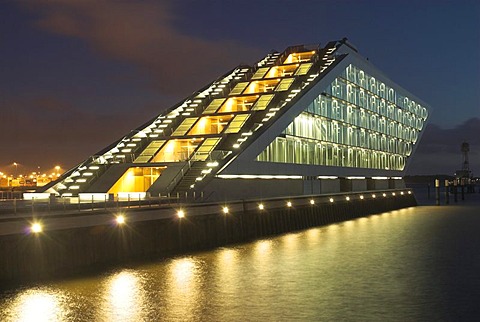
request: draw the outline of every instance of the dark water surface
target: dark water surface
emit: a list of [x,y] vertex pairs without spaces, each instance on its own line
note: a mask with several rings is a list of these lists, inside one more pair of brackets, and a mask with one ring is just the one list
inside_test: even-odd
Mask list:
[[425,206],[401,210],[235,246],[169,259],[146,265],[118,269],[93,277],[41,284],[37,286],[0,293],[0,321],[332,321],[336,320],[365,321],[456,321],[480,320],[480,207],[472,205],[453,206]]

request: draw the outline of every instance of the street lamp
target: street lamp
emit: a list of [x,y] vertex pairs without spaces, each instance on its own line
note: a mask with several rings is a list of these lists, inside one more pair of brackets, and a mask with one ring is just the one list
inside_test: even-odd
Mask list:
[[17,177],[18,164],[15,162],[13,164],[15,167],[15,177]]

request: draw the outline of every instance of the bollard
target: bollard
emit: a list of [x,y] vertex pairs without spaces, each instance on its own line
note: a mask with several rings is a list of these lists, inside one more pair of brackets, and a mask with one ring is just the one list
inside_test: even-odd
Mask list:
[[446,204],[449,204],[449,181],[447,178],[445,181],[445,198]]
[[458,202],[458,198],[457,185],[458,184],[457,179],[454,179],[454,201],[457,202]]
[[465,193],[464,189],[465,187],[465,183],[464,178],[461,178],[461,189],[462,201],[466,200],[465,199]]
[[435,179],[435,189],[436,201],[436,205],[440,205],[440,181],[439,179]]

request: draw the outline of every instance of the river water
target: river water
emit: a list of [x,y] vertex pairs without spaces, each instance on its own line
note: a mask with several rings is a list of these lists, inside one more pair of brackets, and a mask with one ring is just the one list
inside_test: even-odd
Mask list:
[[451,206],[427,206],[410,208],[238,245],[163,260],[153,263],[119,268],[94,276],[45,283],[0,293],[0,321],[336,321],[467,321],[480,319],[480,207],[472,205]]

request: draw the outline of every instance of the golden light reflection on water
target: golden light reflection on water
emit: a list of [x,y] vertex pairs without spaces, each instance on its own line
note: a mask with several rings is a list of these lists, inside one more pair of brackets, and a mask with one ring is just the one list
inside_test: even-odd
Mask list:
[[238,273],[239,267],[239,251],[236,249],[230,249],[226,248],[219,251],[216,260],[216,264],[218,276],[218,284],[222,286],[221,293],[227,294],[234,295],[239,286],[238,279],[241,278]]
[[199,300],[200,296],[200,286],[199,279],[201,276],[199,263],[189,256],[185,258],[175,259],[169,265],[167,273],[167,279],[166,292],[168,295],[168,302],[165,308],[166,312],[165,320],[193,320],[197,311],[199,310],[202,304]]
[[31,289],[22,293],[16,298],[11,307],[7,309],[7,320],[16,321],[61,321],[65,320],[68,315],[68,308],[62,302],[62,296],[59,292],[47,291],[39,289]]
[[103,321],[139,321],[143,319],[142,310],[145,306],[145,291],[142,287],[140,277],[133,271],[125,270],[111,276],[106,282],[105,291],[103,298],[103,306],[101,316]]

